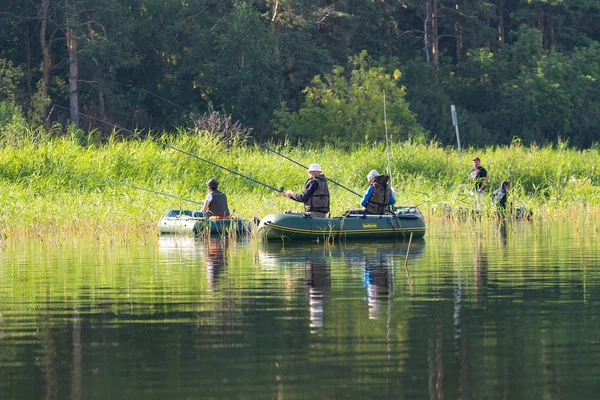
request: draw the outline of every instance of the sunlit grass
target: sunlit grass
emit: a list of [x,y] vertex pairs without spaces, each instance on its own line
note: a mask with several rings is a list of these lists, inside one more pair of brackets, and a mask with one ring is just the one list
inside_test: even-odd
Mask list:
[[[300,192],[308,176],[305,169],[263,148],[242,143],[227,145],[204,132],[184,133],[164,135],[155,140],[143,139],[126,142],[113,137],[104,145],[81,145],[74,137],[6,143],[0,149],[0,177],[3,189],[0,193],[0,229],[5,234],[52,235],[58,232],[75,234],[116,231],[157,233],[156,222],[166,208],[198,209],[200,205],[114,184],[118,182],[201,202],[206,195],[205,182],[215,176],[229,199],[230,208],[237,215],[252,219],[289,209],[301,210],[301,204],[286,199],[273,190],[191,156],[161,145],[163,142],[273,187]],[[458,229],[463,229],[474,216],[469,215],[467,221],[458,221],[457,210],[479,208],[484,218],[494,212],[489,195],[478,207],[467,176],[472,167],[471,158],[478,154],[489,173],[488,194],[496,189],[504,179],[511,181],[511,200],[513,204],[525,206],[532,211],[535,219],[573,218],[582,215],[592,227],[600,222],[600,165],[597,149],[582,151],[565,147],[528,147],[516,146],[464,150],[462,159],[456,151],[433,144],[394,143],[391,148],[392,184],[397,192],[397,205],[418,205],[429,221],[455,221]],[[302,164],[320,163],[328,177],[361,195],[366,188],[366,175],[372,168],[384,173],[388,170],[386,148],[382,145],[362,145],[350,150],[342,150],[331,147],[315,148],[268,145],[273,149]],[[358,206],[360,198],[347,190],[330,183],[333,216]]]

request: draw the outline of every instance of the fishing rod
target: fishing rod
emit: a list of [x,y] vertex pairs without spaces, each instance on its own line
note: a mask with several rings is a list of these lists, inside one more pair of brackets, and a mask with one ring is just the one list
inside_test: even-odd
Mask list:
[[[308,167],[280,153],[270,148],[265,145],[257,143],[255,140],[252,140],[253,144],[257,145],[262,148],[275,154],[280,156],[285,159],[303,168],[307,169]],[[198,115],[198,114],[190,110],[167,99],[142,88],[142,92],[145,92],[174,106],[193,115]],[[327,178],[328,181],[362,198],[363,196],[328,177]]]
[[[200,157],[194,154],[178,148],[160,140],[152,138],[150,135],[148,138],[158,144],[200,160],[244,178],[275,191],[279,193],[283,192],[283,188],[276,188],[233,170],[218,164],[206,159]],[[111,123],[91,116],[81,112],[77,111],[77,113],[93,120],[103,123],[132,134],[137,136],[137,133],[133,131],[123,128]],[[65,110],[70,111],[68,108],[57,105],[55,107],[61,108]]]
[[383,93],[384,113],[384,121],[386,140],[387,159],[388,165],[389,185],[391,188],[392,184],[392,180],[390,154],[390,150],[388,134],[387,120],[386,105],[386,94],[384,89]]
[[[266,150],[278,155],[292,162],[297,165],[306,169],[308,169],[308,167],[282,154],[264,145],[256,143],[259,146],[265,149]],[[362,198],[363,196],[339,183],[328,177],[327,176],[327,180],[332,183]]]
[[192,203],[199,205],[203,205],[204,203],[184,198],[170,194],[162,192],[144,188],[137,186],[115,181],[107,180],[109,179],[98,178],[87,175],[80,175],[68,173],[63,173],[73,177],[85,179],[92,180],[104,183],[123,186],[129,188],[145,191],[151,193],[160,195]]

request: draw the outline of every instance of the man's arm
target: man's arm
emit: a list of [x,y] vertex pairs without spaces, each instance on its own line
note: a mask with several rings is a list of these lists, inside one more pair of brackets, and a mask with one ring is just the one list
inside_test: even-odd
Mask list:
[[369,186],[363,197],[360,204],[362,205],[360,206],[366,207],[367,204],[373,193],[373,187],[374,186],[370,185]]
[[316,179],[313,179],[309,181],[304,190],[301,194],[295,194],[291,197],[290,198],[298,202],[305,203],[315,191],[318,187],[318,183]]

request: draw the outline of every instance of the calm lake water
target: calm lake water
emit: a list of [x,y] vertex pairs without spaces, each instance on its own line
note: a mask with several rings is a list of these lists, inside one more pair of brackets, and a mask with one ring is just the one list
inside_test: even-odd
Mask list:
[[598,399],[600,368],[600,235],[592,223],[512,223],[499,227],[489,222],[484,226],[429,225],[426,240],[409,243],[352,243],[330,247],[313,244],[262,247],[253,242],[212,240],[204,241],[178,237],[145,238],[100,238],[8,239],[0,251],[0,399],[267,399]]

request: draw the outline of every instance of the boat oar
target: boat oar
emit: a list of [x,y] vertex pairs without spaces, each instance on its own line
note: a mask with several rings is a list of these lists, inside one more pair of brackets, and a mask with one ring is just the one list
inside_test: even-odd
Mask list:
[[184,198],[166,193],[149,189],[144,188],[137,186],[115,181],[107,180],[109,179],[98,178],[86,175],[80,175],[68,173],[64,173],[67,175],[78,178],[83,179],[92,180],[108,184],[118,185],[126,187],[144,191],[155,194],[161,195],[167,197],[174,198],[183,201],[193,203],[199,205],[203,205],[204,203]]
[[[213,162],[186,151],[178,148],[160,140],[152,138],[151,136],[148,136],[149,139],[154,142],[163,146],[182,153],[200,160],[208,163],[214,166],[222,169],[247,179],[253,182],[261,185],[275,191],[279,193],[283,192],[283,188],[276,188],[233,170],[225,167]],[[106,124],[115,128],[120,129],[131,134],[136,135],[136,133],[132,131],[103,120],[90,116],[81,112],[77,113],[93,120]],[[57,105],[56,107],[58,107],[68,111],[70,111],[70,109]]]

